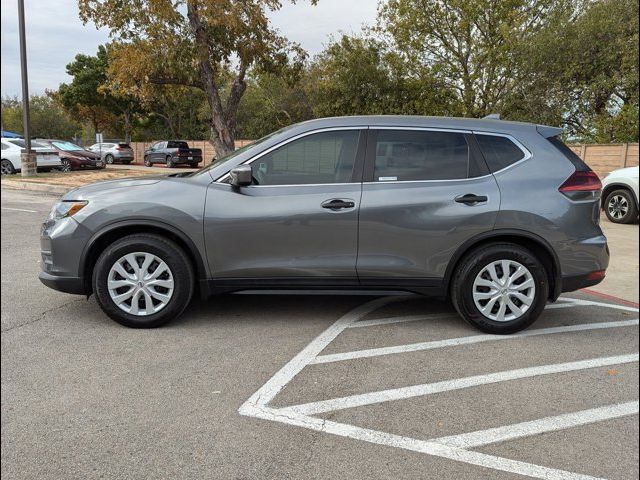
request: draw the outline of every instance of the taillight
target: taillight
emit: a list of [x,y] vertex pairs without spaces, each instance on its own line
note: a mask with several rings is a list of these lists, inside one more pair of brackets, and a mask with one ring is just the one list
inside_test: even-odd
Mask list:
[[602,189],[602,184],[599,178],[595,172],[589,170],[587,171],[575,171],[559,188],[559,192],[566,194],[572,192],[595,192]]

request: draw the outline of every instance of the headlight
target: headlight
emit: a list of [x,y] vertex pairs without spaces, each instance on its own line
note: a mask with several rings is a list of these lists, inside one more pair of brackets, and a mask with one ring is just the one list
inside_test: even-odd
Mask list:
[[49,216],[49,220],[58,220],[67,217],[71,217],[87,205],[89,201],[62,201],[55,204],[52,209]]

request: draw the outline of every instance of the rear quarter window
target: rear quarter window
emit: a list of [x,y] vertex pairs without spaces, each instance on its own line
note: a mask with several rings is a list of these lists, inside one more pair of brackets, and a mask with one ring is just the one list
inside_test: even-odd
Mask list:
[[476,134],[476,138],[483,155],[491,172],[494,173],[512,165],[525,158],[525,152],[507,137],[495,135]]

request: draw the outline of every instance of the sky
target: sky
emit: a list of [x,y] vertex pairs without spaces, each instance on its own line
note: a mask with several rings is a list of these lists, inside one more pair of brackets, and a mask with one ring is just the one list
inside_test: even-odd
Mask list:
[[[78,16],[77,0],[25,0],[29,88],[30,94],[41,94],[47,89],[56,89],[60,83],[70,81],[64,69],[77,53],[95,54],[97,46],[109,40],[108,31],[98,30],[92,25],[83,25]],[[299,0],[295,6],[285,2],[281,10],[271,14],[272,24],[291,40],[299,43],[312,55],[320,52],[331,36],[341,33],[358,33],[364,24],[372,25],[375,21],[378,0],[319,0],[318,5],[312,7],[307,0]],[[21,96],[17,0],[1,0],[1,96]]]

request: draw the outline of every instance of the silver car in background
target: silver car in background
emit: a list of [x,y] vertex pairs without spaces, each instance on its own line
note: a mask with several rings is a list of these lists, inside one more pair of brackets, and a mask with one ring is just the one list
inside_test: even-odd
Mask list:
[[97,143],[87,148],[92,152],[100,154],[102,160],[104,160],[106,164],[112,164],[116,163],[129,164],[134,161],[134,151],[128,143],[124,142],[106,142],[102,143]]
[[508,334],[528,327],[558,295],[602,282],[610,259],[607,241],[599,225],[601,184],[596,174],[560,140],[560,128],[506,121],[428,117],[365,116],[319,119],[293,125],[266,137],[197,172],[109,181],[85,186],[67,193],[53,209],[41,230],[42,283],[60,291],[84,295],[95,294],[100,307],[115,321],[130,327],[158,327],[181,314],[197,291],[201,296],[249,290],[300,289],[405,291],[450,298],[461,317],[486,333]]

